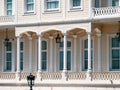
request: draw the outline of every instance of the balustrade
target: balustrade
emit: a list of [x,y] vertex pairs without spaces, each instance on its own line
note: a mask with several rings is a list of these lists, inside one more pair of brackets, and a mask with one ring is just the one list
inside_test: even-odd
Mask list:
[[103,7],[99,8],[93,8],[93,17],[97,17],[108,16],[115,16],[120,15],[120,7]]
[[0,23],[9,22],[14,22],[14,16],[0,16]]

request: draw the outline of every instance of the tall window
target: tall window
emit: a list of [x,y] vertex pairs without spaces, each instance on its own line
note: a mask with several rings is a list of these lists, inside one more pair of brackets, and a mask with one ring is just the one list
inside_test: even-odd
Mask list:
[[5,66],[5,71],[11,71],[12,69],[12,42],[8,42],[8,44],[6,48],[6,52],[5,57],[6,55]]
[[80,8],[81,6],[81,0],[70,0],[71,2],[70,1],[71,5],[71,8]]
[[26,0],[26,4],[25,2],[26,6],[26,12],[34,12],[34,0]]
[[112,0],[112,6],[119,6],[119,0]]
[[95,0],[95,7],[98,8],[99,6],[99,0]]
[[[83,55],[84,53],[83,58],[83,70],[87,70],[88,68],[88,39],[87,39],[83,41],[83,48],[84,46],[83,51]],[[93,41],[91,39],[91,68],[93,68]]]
[[9,16],[13,15],[12,14],[12,0],[7,0],[6,3],[6,14]]
[[[71,70],[71,41],[67,41],[67,70]],[[63,43],[62,41],[59,45],[59,56],[60,64],[59,69],[62,70],[63,70]]]
[[43,39],[42,44],[42,53],[41,51],[42,57],[42,71],[46,71],[47,69],[47,41],[44,41]]
[[120,70],[120,45],[119,41],[115,38],[111,38],[111,44],[110,42],[111,47],[110,52],[111,52],[110,57],[110,70]]
[[20,42],[20,70],[23,70],[24,60],[24,43],[22,42]]
[[59,0],[46,0],[46,9],[49,10],[57,10],[59,7]]

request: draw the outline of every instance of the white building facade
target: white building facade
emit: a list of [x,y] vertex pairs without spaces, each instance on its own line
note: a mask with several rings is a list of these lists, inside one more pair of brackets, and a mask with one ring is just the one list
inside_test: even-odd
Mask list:
[[[120,30],[120,15],[120,0],[0,0],[0,53],[0,90],[29,90],[29,86],[27,84],[27,77],[31,72],[35,77],[35,85],[33,86],[33,90],[59,90],[63,89],[74,90],[89,90],[119,90],[120,88],[120,41],[116,39],[116,35]],[[56,43],[56,39],[58,35],[61,39],[61,43]],[[6,45],[5,41],[6,39],[9,39]]]

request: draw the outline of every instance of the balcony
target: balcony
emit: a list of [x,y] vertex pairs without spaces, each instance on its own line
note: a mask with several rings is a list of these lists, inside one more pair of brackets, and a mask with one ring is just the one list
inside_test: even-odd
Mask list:
[[9,23],[14,22],[14,16],[0,16],[0,23]]
[[102,7],[100,8],[93,8],[93,18],[95,19],[99,19],[112,18],[119,18],[120,16],[120,7]]

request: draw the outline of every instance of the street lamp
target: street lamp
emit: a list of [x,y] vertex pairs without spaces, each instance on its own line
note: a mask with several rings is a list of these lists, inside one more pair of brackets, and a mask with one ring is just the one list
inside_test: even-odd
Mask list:
[[58,32],[56,39],[56,43],[60,43],[61,42],[61,38]]
[[30,90],[33,90],[32,87],[34,84],[35,76],[34,76],[30,73],[31,74],[27,76],[28,86],[30,86]]

